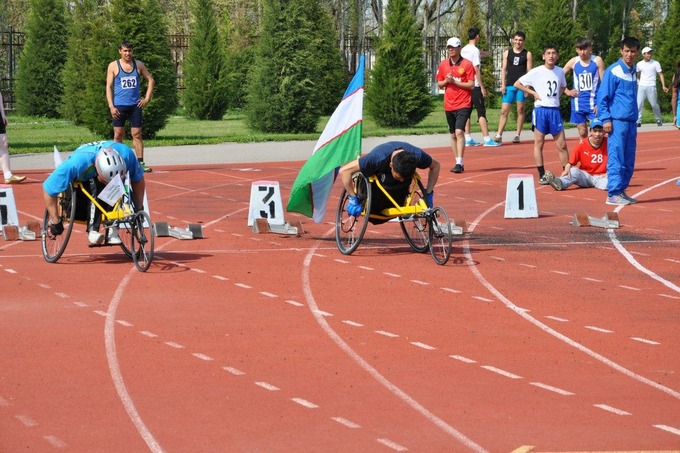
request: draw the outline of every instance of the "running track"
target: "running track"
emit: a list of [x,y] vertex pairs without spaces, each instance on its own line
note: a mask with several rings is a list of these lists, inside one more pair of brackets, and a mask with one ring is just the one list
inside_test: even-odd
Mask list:
[[[623,227],[613,231],[569,224],[576,211],[600,217],[614,208],[604,204],[605,193],[591,189],[560,192],[537,186],[539,219],[503,219],[507,174],[532,173],[531,143],[467,150],[464,175],[448,173],[452,160],[448,145],[428,150],[445,164],[434,198],[453,218],[466,220],[472,232],[456,239],[450,262],[441,268],[429,256],[411,253],[396,224],[369,226],[364,244],[349,258],[337,252],[332,229],[339,188],[335,192],[324,224],[286,213],[287,220],[303,220],[306,233],[299,237],[252,233],[246,225],[251,183],[259,179],[280,181],[284,204],[301,162],[160,167],[146,177],[152,218],[178,226],[202,222],[206,239],[189,241],[157,238],[155,259],[147,274],[138,273],[118,248],[87,248],[83,225],[77,225],[66,253],[57,265],[42,259],[39,242],[0,242],[0,451],[83,451],[376,452],[413,451],[428,452],[663,451],[680,450],[680,258],[678,230],[680,158],[678,133],[674,131],[640,134],[636,172],[630,192],[642,202],[618,210]],[[27,171],[30,181],[14,189],[21,222],[42,218],[41,183],[48,171]],[[546,168],[559,171],[553,141],[545,143]]]

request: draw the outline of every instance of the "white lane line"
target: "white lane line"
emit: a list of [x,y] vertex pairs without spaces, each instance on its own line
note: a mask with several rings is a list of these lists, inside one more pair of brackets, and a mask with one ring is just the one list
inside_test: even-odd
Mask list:
[[83,302],[74,302],[74,306],[75,305],[82,308],[87,306],[89,305]]
[[395,451],[399,451],[400,452],[409,450],[407,448],[386,438],[378,438],[377,442],[382,444],[387,447]]
[[16,271],[12,269],[3,269],[8,273],[13,274],[17,274],[17,271]]
[[420,342],[411,342],[411,344],[417,347],[427,350],[436,350],[436,348],[430,345]]
[[653,425],[653,427],[657,428],[676,435],[680,436],[680,429],[676,428],[666,425],[658,424],[660,425]]
[[221,368],[231,374],[236,375],[245,375],[246,373],[238,369],[232,367],[226,366]]
[[374,332],[377,333],[377,334],[392,338],[396,338],[400,336],[399,335],[389,332],[380,330]]
[[207,272],[203,270],[196,268],[190,268],[191,271],[202,274],[206,274]]
[[450,288],[442,287],[440,289],[446,292],[454,293],[459,294],[461,293],[461,291]]
[[388,272],[384,272],[383,274],[389,277],[398,278],[402,277],[401,276],[401,275]]
[[219,275],[213,275],[213,278],[224,281],[228,281],[229,279],[229,278]]
[[124,320],[117,320],[116,322],[121,325],[127,327],[132,327],[133,325],[133,324],[128,322]]
[[632,415],[631,413],[605,404],[594,404],[595,408],[596,407],[614,414],[623,416]]
[[22,414],[14,416],[19,420],[19,421],[27,427],[31,427],[38,426],[38,422],[34,420],[30,417],[26,415],[20,415]]
[[551,319],[555,321],[562,322],[569,322],[569,320],[567,319],[554,316],[546,316],[546,318]]
[[[355,327],[363,327],[363,325],[359,323],[353,321],[347,320],[343,320],[342,322],[348,325]],[[312,310],[313,313],[316,313],[314,312],[316,311]],[[318,309],[315,310],[318,312]]]
[[593,326],[585,326],[585,328],[591,330],[603,333],[613,333],[613,331],[611,330],[606,329]]
[[659,345],[660,343],[655,341],[643,338],[637,337],[631,337],[632,340],[641,342],[646,344],[653,345]]
[[522,377],[520,376],[506,371],[489,365],[480,366],[487,370],[512,379],[522,379]]
[[574,395],[574,393],[552,386],[538,382],[531,382],[530,384],[540,388],[554,392],[562,395],[569,396]]
[[426,286],[430,284],[429,283],[421,280],[411,280],[411,282],[422,286]]
[[598,279],[587,277],[583,277],[583,279],[591,282],[602,283],[603,281]]
[[349,262],[349,261],[341,259],[334,259],[334,261],[342,264],[348,264]]
[[183,349],[184,347],[183,345],[170,341],[168,341],[164,343],[172,348],[179,349]]
[[570,273],[568,272],[560,271],[556,270],[552,270],[549,272],[555,273],[561,275],[570,275]]
[[108,316],[108,313],[100,310],[94,310],[94,314],[95,313],[101,316],[106,317]]
[[269,391],[276,391],[280,390],[279,388],[273,385],[262,381],[257,381],[259,382],[255,382],[255,386],[256,385]]
[[[362,368],[374,379],[389,391],[436,426],[465,446],[476,452],[486,452],[485,449],[448,424],[390,381],[353,349],[347,343],[328,323],[324,317],[314,314],[314,310],[319,310],[311,288],[310,277],[311,260],[313,255],[320,244],[318,240],[304,258],[302,273],[302,286],[306,301],[317,323],[331,340],[357,364]],[[333,228],[326,232],[325,236],[331,235]]]
[[241,283],[235,283],[235,287],[236,286],[246,289],[252,289],[252,287],[248,285]]
[[70,297],[68,294],[61,292],[56,292],[55,295],[61,298],[66,299]]
[[522,266],[530,268],[535,268],[538,266],[523,263],[519,263],[520,266]]
[[47,435],[43,437],[43,438],[54,447],[57,448],[66,448],[68,445],[64,441],[57,437],[52,435]]
[[463,356],[457,355],[450,355],[449,357],[462,362],[471,364],[476,363],[478,363],[474,360]]
[[659,296],[667,298],[675,299],[676,300],[680,300],[680,297],[675,296],[671,295],[667,295],[667,294],[660,293]]
[[362,427],[358,424],[353,422],[342,417],[331,417],[331,419],[340,424],[348,428],[355,429],[361,428]]
[[212,361],[213,359],[213,358],[207,355],[200,353],[192,353],[193,356],[199,359],[206,361]]
[[680,264],[680,260],[678,260],[666,258],[665,260],[673,263]]
[[358,265],[358,268],[364,270],[373,271],[374,269],[374,268],[366,266],[364,266],[360,265],[359,267]]
[[267,297],[272,298],[277,298],[279,297],[275,294],[264,291],[263,291],[259,293]]
[[293,300],[286,300],[286,303],[296,306],[301,307],[305,305],[301,303]]
[[302,398],[294,397],[296,398],[291,398],[292,401],[304,407],[312,409],[318,408],[319,406],[309,401]]
[[490,299],[480,296],[473,296],[473,298],[481,301],[489,303],[492,302],[494,301],[491,299]]
[[319,310],[317,313],[322,316],[328,317],[332,317],[333,315],[333,314],[328,312]]
[[623,285],[618,285],[620,288],[625,289],[636,291],[641,291],[641,289],[636,287],[634,287]]

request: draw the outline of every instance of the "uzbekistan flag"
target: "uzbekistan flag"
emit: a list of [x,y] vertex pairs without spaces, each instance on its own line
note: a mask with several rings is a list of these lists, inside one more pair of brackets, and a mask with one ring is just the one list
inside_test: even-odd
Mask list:
[[302,167],[293,185],[287,207],[288,212],[298,212],[312,218],[317,223],[321,223],[325,214],[327,202],[340,166],[360,156],[361,152],[363,96],[364,92],[364,56],[361,56],[358,68],[344,95],[342,100],[328,121],[315,147],[311,157]]

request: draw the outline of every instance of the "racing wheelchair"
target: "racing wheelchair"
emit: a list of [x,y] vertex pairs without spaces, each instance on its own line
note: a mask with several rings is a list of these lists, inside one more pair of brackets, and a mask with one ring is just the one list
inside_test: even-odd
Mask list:
[[[444,266],[450,257],[453,233],[448,215],[442,207],[428,206],[424,195],[426,191],[417,172],[415,173],[407,196],[403,205],[396,202],[374,175],[368,178],[359,172],[351,175],[355,192],[363,208],[361,215],[356,217],[348,214],[346,210],[349,194],[343,187],[337,212],[335,228],[336,243],[341,254],[350,255],[355,251],[361,242],[369,222],[380,223],[388,221],[398,221],[406,241],[413,250],[419,253],[425,253],[429,250],[435,262]],[[378,212],[371,212],[372,192],[377,187],[393,205]]]
[[57,209],[64,226],[63,233],[55,236],[51,232],[49,226],[49,214],[46,209],[42,231],[42,251],[46,262],[56,263],[64,252],[70,238],[74,223],[86,223],[87,216],[82,215],[83,209],[88,205],[88,201],[92,202],[101,214],[105,231],[105,238],[103,246],[113,244],[107,244],[111,228],[117,228],[121,241],[120,246],[125,254],[133,260],[135,266],[139,271],[144,272],[148,269],[153,259],[155,232],[149,216],[145,211],[135,212],[130,194],[125,191],[109,212],[86,189],[83,183],[78,181],[69,184],[67,190],[57,196]]

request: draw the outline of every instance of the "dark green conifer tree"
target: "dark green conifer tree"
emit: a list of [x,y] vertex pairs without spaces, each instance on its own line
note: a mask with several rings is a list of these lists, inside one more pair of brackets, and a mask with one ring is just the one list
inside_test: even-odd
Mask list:
[[194,0],[191,5],[192,17],[192,28],[188,51],[185,57],[183,68],[185,89],[182,96],[183,106],[188,117],[199,119],[218,120],[223,117],[228,107],[227,76],[224,53],[215,18],[214,2],[210,0]]
[[424,61],[421,37],[416,17],[408,0],[392,0],[388,3],[382,34],[378,40],[375,64],[366,85],[366,93],[365,104],[366,110],[378,125],[385,127],[408,127],[418,124],[432,111],[433,105],[432,98],[429,92],[429,83]]
[[31,0],[31,6],[26,31],[26,41],[18,65],[18,70],[15,88],[17,111],[22,114],[35,116],[58,117],[63,91],[61,75],[66,61],[66,56],[68,29],[65,4],[62,0]]

